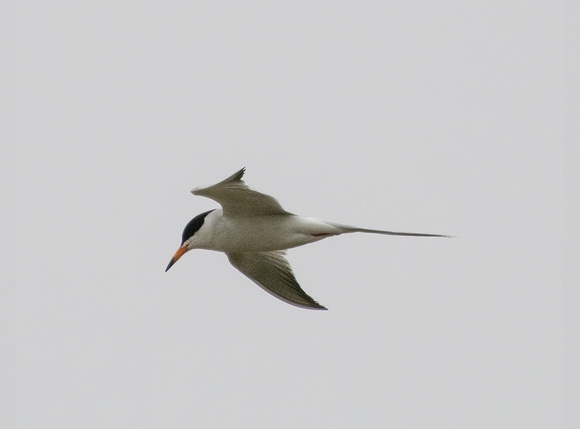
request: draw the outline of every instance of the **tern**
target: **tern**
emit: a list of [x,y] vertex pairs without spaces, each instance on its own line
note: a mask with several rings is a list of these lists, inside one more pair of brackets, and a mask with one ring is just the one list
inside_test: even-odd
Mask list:
[[450,237],[446,235],[385,231],[355,227],[292,214],[283,209],[279,202],[271,196],[254,190],[247,186],[242,179],[246,168],[242,169],[224,180],[212,186],[192,189],[191,194],[209,198],[220,204],[222,208],[208,211],[195,216],[184,228],[181,245],[170,261],[165,271],[169,270],[185,253],[193,249],[203,249],[224,252],[233,266],[259,286],[282,301],[301,308],[327,310],[302,290],[285,255],[287,249],[319,241],[332,236],[357,232],[391,235],[425,237]]

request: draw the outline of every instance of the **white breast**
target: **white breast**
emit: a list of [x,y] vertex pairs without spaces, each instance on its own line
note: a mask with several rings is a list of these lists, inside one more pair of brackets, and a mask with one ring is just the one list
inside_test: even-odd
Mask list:
[[328,236],[341,233],[337,228],[322,221],[315,219],[292,215],[281,215],[250,217],[240,217],[232,218],[224,217],[221,210],[216,210],[207,216],[200,230],[194,236],[190,248],[200,248],[225,252],[262,251],[281,250],[299,246],[320,240]]

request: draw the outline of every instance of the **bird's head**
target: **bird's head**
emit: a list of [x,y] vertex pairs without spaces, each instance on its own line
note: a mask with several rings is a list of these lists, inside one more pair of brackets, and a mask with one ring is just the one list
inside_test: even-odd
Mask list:
[[196,248],[195,243],[195,233],[200,229],[204,222],[205,217],[214,210],[210,210],[194,217],[185,227],[182,236],[182,240],[181,244],[179,248],[171,259],[165,271],[167,272],[185,253],[192,249]]

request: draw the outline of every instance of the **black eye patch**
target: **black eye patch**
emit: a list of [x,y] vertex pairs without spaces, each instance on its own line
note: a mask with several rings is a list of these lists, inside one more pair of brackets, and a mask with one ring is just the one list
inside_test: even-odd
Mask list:
[[200,214],[194,217],[185,227],[182,236],[182,244],[191,237],[200,229],[204,222],[206,216],[214,210],[211,210]]

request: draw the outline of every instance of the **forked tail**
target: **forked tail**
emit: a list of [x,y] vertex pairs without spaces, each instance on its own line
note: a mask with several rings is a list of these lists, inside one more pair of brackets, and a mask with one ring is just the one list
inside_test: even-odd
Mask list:
[[368,233],[381,234],[386,235],[405,236],[428,237],[433,237],[454,238],[453,236],[447,235],[433,234],[421,233],[399,232],[381,230],[371,229],[362,228],[339,224],[334,223],[330,223],[331,225],[341,229],[345,233],[359,232]]

